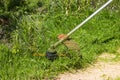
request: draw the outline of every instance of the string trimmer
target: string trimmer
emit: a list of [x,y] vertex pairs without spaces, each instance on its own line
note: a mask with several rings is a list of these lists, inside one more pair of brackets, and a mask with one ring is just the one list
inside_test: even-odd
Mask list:
[[111,0],[110,0],[103,5],[97,10],[87,18],[82,22],[78,25],[72,30],[67,34],[65,35],[60,39],[59,40],[59,41],[54,44],[51,45],[49,49],[48,49],[46,53],[46,57],[50,60],[53,60],[57,58],[58,57],[57,52],[55,49],[60,43],[64,42],[68,39],[71,34],[72,34],[77,30],[88,21],[92,18],[103,9],[113,1]]

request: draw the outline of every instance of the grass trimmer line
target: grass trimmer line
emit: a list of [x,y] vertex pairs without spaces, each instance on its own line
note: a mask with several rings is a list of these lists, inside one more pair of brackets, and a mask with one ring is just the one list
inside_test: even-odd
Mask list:
[[67,40],[69,36],[75,32],[77,30],[88,21],[92,18],[103,9],[113,1],[114,0],[110,0],[103,5],[101,7],[88,17],[82,22],[78,25],[66,35],[62,38],[60,39],[59,40],[59,41],[54,44],[51,45],[49,49],[48,47],[48,50],[46,52],[46,58],[50,60],[54,60],[58,57],[57,52],[55,49],[59,44]]

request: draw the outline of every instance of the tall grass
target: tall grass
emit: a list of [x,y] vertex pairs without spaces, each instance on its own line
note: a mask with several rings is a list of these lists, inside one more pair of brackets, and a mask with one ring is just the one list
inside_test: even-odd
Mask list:
[[[84,67],[86,67],[88,63],[91,63],[98,57],[96,56],[105,51],[110,52],[114,52],[117,47],[120,46],[120,29],[119,25],[120,25],[119,21],[120,21],[119,7],[118,7],[112,11],[110,6],[108,9],[104,9],[102,12],[97,15],[90,21],[82,27],[71,36],[75,41],[79,43],[80,47],[80,53],[76,53],[75,51],[69,50],[63,45],[62,44],[56,48],[57,51],[59,55],[63,54],[67,54],[68,55],[64,57],[60,57],[54,61],[53,62],[48,60],[43,56],[43,57],[38,55],[44,54],[51,44],[55,43],[57,40],[57,35],[64,33],[66,34],[89,15],[93,12],[94,12],[96,8],[89,7],[91,6],[89,5],[85,6],[85,5],[85,3],[81,2],[81,6],[76,6],[74,1],[71,1],[69,6],[68,3],[69,0],[64,0],[62,5],[62,1],[51,0],[46,0],[42,2],[47,10],[47,12],[41,14],[39,12],[35,14],[32,13],[28,15],[21,15],[16,21],[18,22],[14,25],[16,25],[16,29],[12,31],[11,35],[11,39],[9,47],[1,42],[0,47],[0,79],[3,80],[30,80],[34,79],[38,80],[47,79],[53,79],[58,73],[66,71],[70,71],[73,69],[78,69]],[[50,6],[53,1],[55,5]],[[84,7],[80,8],[80,11],[78,8],[82,6],[84,6]],[[67,9],[68,10],[68,14],[66,14]],[[49,4],[45,4],[50,2],[51,1],[51,3]],[[34,54],[38,54],[35,57]]]

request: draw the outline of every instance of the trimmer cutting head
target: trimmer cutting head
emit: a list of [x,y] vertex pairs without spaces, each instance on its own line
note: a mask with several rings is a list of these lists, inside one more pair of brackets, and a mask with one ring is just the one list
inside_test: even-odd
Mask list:
[[52,61],[56,59],[57,57],[58,59],[57,51],[54,49],[49,48],[47,52],[46,50],[46,57],[47,59]]
[[[68,48],[66,49],[77,51],[81,51],[78,49],[80,49],[78,44],[73,40],[71,38],[67,37],[66,40],[65,40],[62,42],[60,43],[62,43]],[[57,51],[56,51],[54,46],[51,46],[46,53],[46,58],[50,60],[56,60],[54,59],[58,58]],[[57,36],[58,40],[64,39],[67,35],[65,34],[61,34]]]

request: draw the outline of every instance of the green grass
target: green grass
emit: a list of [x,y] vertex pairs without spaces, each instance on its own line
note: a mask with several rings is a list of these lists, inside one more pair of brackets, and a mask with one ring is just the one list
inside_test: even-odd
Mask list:
[[[69,50],[62,45],[62,44],[55,49],[58,51],[58,54],[64,53],[68,53],[69,55],[70,56],[60,57],[54,61],[53,62],[48,60],[44,57],[38,56],[33,56],[33,54],[45,54],[45,53],[50,46],[52,44],[56,42],[57,40],[57,36],[58,34],[67,33],[88,16],[88,15],[92,13],[88,11],[74,14],[72,12],[67,16],[61,12],[59,14],[59,11],[55,13],[51,14],[51,12],[49,12],[45,14],[39,14],[39,13],[27,15],[22,15],[18,20],[17,18],[16,30],[14,30],[11,34],[11,38],[10,45],[8,46],[2,43],[0,45],[0,79],[3,80],[31,80],[33,79],[38,80],[47,79],[51,79],[55,78],[57,74],[67,71],[71,71],[73,69],[79,69],[85,67],[92,62],[97,59],[95,58],[103,52],[115,52],[116,50],[120,45],[120,26],[119,28],[120,22],[120,16],[119,12],[115,12],[108,9],[105,9],[82,27],[78,30],[71,36],[75,41],[79,43],[80,47],[80,54],[77,54],[75,51]],[[82,55],[82,57],[79,56]],[[61,9],[63,8],[58,8]]]

